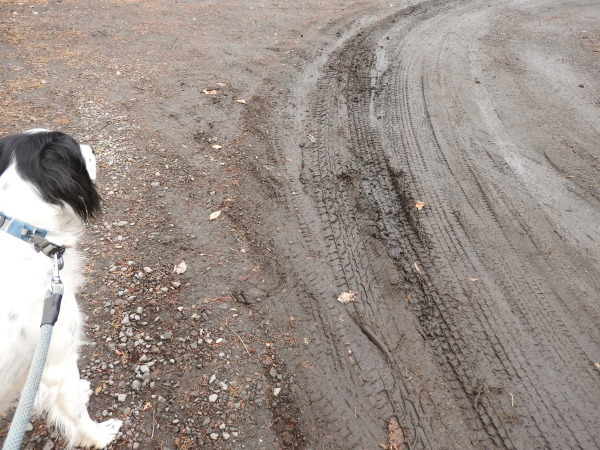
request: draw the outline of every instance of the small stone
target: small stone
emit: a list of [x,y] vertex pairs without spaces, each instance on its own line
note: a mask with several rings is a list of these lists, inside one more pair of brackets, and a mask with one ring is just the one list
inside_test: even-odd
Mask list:
[[278,387],[273,389],[273,394],[274,396],[278,396],[280,394],[281,390],[282,389]]
[[230,438],[230,434],[226,432],[222,432],[224,433],[222,435],[224,440],[229,440]]
[[217,401],[218,397],[218,395],[216,394],[211,394],[208,398],[209,402],[213,403]]
[[211,432],[210,437],[213,440],[217,440],[219,438],[219,434],[217,433],[212,433]]
[[137,380],[134,380],[131,384],[131,388],[135,390],[139,390],[142,386],[142,385],[141,381]]
[[127,394],[118,394],[117,397],[118,401],[121,402],[125,402],[127,397]]

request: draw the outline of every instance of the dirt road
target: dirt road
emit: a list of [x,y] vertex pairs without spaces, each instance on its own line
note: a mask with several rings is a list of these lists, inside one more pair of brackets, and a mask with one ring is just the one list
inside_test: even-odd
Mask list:
[[[111,406],[109,398],[129,385],[147,352],[126,339],[139,330],[121,317],[140,307],[152,310],[143,328],[149,337],[159,315],[162,350],[180,355],[171,371],[166,355],[144,387],[128,393],[135,414],[117,447],[245,448],[599,448],[600,421],[600,9],[595,1],[330,1],[277,2],[111,1],[65,2],[3,3],[2,130],[5,134],[35,125],[60,128],[99,148],[106,208],[105,219],[91,228],[100,242],[90,244],[93,267],[86,299],[91,337],[100,342],[86,369],[106,386],[98,398],[108,415],[127,415],[124,405]],[[246,384],[240,407],[185,403],[213,391],[209,375],[217,369]],[[214,345],[178,352],[163,334],[168,328],[183,339],[211,327],[231,338],[226,357]],[[171,274],[174,263],[187,261],[185,274]],[[218,430],[219,422],[237,431],[234,439]],[[117,357],[122,363],[97,369]]]

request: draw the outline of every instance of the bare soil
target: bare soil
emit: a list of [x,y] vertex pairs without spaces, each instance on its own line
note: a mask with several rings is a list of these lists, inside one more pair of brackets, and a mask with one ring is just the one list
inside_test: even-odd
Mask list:
[[[472,1],[312,0],[266,3],[258,1],[64,0],[0,3],[0,130],[4,135],[35,127],[57,128],[94,147],[99,161],[99,187],[104,198],[104,215],[90,225],[84,248],[89,256],[88,284],[81,296],[90,344],[84,348],[80,369],[96,391],[89,408],[94,416],[124,418],[123,434],[112,448],[600,448],[600,126],[600,10],[593,0]],[[27,448],[63,448],[60,437],[37,420],[27,437]]]

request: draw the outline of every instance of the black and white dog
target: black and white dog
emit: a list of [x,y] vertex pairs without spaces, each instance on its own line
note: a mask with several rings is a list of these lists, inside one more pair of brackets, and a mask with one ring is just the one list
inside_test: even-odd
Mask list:
[[94,185],[96,170],[95,156],[89,146],[81,145],[64,133],[39,129],[0,138],[0,416],[5,413],[19,396],[25,382],[39,335],[45,293],[49,286],[52,275],[52,259],[35,249],[30,238],[38,236],[53,244],[66,247],[64,254],[64,267],[60,274],[65,287],[60,313],[54,329],[48,357],[35,403],[36,414],[46,415],[49,422],[61,430],[70,447],[75,446],[104,448],[115,439],[121,425],[120,419],[97,423],[88,416],[87,403],[91,394],[89,382],[80,379],[77,364],[82,337],[82,317],[76,302],[76,293],[83,281],[82,257],[75,247],[84,229],[84,222],[99,212],[101,199]]

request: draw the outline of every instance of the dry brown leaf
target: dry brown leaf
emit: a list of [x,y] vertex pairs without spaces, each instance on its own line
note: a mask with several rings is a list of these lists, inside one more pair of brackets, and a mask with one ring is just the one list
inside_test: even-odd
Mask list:
[[405,439],[403,431],[398,422],[395,418],[391,418],[388,427],[388,450],[399,450],[407,448],[404,446]]
[[211,220],[211,221],[216,219],[220,216],[221,212],[221,210],[217,210],[219,211],[214,212],[209,216],[209,220]]
[[340,303],[346,304],[352,302],[354,302],[356,298],[357,292],[353,291],[349,291],[351,292],[344,292],[339,295],[337,299],[337,301],[342,302]]
[[217,90],[208,90],[204,89],[202,92],[206,95],[215,95],[217,94]]
[[423,209],[423,208],[425,205],[425,203],[420,201],[416,201],[415,203],[415,207],[419,210]]

